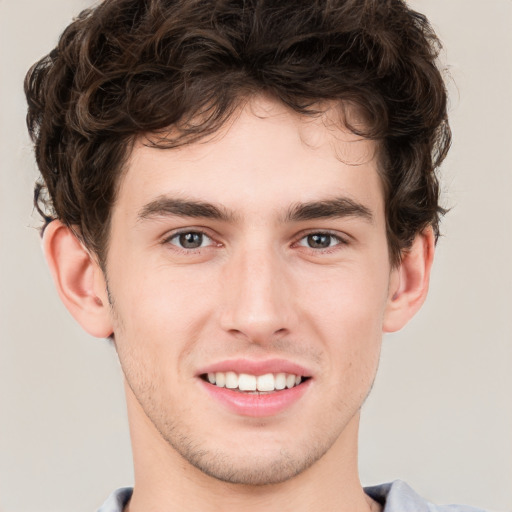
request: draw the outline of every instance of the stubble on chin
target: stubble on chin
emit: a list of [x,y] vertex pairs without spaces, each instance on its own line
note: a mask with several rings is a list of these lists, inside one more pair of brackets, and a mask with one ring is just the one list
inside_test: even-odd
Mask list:
[[302,473],[310,467],[327,452],[330,446],[316,446],[302,447],[301,454],[293,456],[287,449],[281,448],[274,454],[255,455],[251,453],[247,455],[239,454],[235,457],[218,449],[202,447],[186,436],[177,433],[175,428],[171,427],[166,433],[159,432],[166,443],[188,463],[206,475],[215,479],[226,483],[247,486],[262,486],[282,483]]

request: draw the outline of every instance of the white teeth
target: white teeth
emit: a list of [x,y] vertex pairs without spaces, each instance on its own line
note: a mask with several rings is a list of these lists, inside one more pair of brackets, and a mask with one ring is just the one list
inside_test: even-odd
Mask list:
[[221,372],[217,372],[215,375],[216,382],[216,386],[221,387],[225,387],[225,382],[226,378],[225,377],[225,373]]
[[231,372],[226,372],[225,377],[225,386],[226,388],[235,389],[239,386],[239,379],[236,373],[229,371]]
[[260,391],[274,391],[275,387],[275,382],[274,375],[270,373],[271,374],[267,374],[263,375],[257,377],[257,390]]
[[239,374],[232,371],[225,372],[207,373],[207,381],[219,387],[225,387],[229,389],[237,389],[241,391],[248,391],[271,392],[277,390],[282,390],[286,388],[290,389],[300,384],[303,380],[301,376],[293,374],[280,373],[274,374],[270,373],[258,376],[243,373]]
[[238,381],[238,388],[242,391],[255,391],[256,389],[257,380],[256,376],[243,373],[239,375]]
[[285,388],[286,386],[286,374],[284,373],[277,373],[275,377],[275,389],[277,390],[281,390]]

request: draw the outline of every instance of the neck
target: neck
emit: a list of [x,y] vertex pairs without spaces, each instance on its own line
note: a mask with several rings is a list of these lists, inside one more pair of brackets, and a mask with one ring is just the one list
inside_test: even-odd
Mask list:
[[124,512],[198,511],[207,512],[227,512],[243,510],[249,512],[265,510],[269,512],[291,510],[295,512],[325,511],[354,512],[373,512],[381,509],[364,493],[359,480],[357,466],[357,444],[359,415],[354,416],[329,451],[309,468],[298,475],[282,483],[255,486],[226,483],[203,473],[180,456],[160,435],[135,401],[128,399],[128,409],[133,450],[135,477],[134,493]]

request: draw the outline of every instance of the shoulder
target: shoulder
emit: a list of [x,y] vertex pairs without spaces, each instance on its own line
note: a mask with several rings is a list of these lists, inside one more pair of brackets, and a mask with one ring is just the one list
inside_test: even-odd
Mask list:
[[485,510],[463,505],[436,505],[427,501],[417,494],[409,485],[402,481],[398,480],[393,482],[365,488],[365,492],[373,499],[383,505],[384,505],[383,512],[403,512],[405,509],[408,512],[485,512]]
[[131,497],[133,490],[131,487],[126,487],[118,489],[111,494],[105,502],[98,510],[97,512],[122,512],[126,504],[127,504]]

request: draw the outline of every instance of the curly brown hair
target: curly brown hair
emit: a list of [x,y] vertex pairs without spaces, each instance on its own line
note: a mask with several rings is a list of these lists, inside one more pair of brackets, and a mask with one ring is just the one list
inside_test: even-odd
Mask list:
[[83,11],[64,31],[55,49],[30,68],[24,83],[29,107],[27,121],[42,178],[35,186],[35,205],[47,223],[56,217],[74,230],[103,263],[108,246],[109,220],[119,178],[136,136],[154,132],[154,146],[168,148],[190,143],[217,131],[245,97],[258,93],[267,93],[303,115],[319,115],[319,105],[331,102],[355,105],[365,118],[364,128],[348,126],[355,133],[378,141],[380,150],[380,170],[385,193],[388,239],[392,263],[396,265],[417,234],[430,225],[439,235],[439,218],[445,211],[439,206],[439,186],[436,170],[448,152],[451,137],[446,112],[446,92],[442,74],[436,64],[441,45],[425,16],[409,9],[403,0],[105,0],[95,8]]

